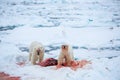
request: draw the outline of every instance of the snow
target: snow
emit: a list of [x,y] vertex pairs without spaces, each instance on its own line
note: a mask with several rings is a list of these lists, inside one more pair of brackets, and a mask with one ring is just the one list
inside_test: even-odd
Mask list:
[[[5,72],[11,75],[20,76],[22,80],[51,80],[49,79],[56,80],[111,80],[120,80],[120,62],[119,64],[120,58],[120,10],[119,6],[120,0],[99,0],[101,1],[93,0],[88,1],[86,0],[43,0],[45,1],[39,0],[2,0],[0,3],[0,72]],[[67,43],[73,46],[74,55],[76,60],[80,60],[84,59],[89,60],[93,63],[88,65],[83,68],[79,68],[75,71],[68,67],[64,67],[60,69],[56,70],[54,66],[47,67],[43,67],[36,65],[31,65],[28,60],[29,53],[28,48],[32,41],[38,41],[42,43],[45,47],[45,54],[44,59],[49,58],[53,58],[57,59],[60,51],[61,44]],[[20,66],[15,63],[25,61],[25,65]]]

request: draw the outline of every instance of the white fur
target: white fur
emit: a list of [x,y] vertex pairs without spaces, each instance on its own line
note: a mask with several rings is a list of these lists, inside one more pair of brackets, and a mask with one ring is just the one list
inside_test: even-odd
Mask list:
[[73,61],[74,60],[73,51],[72,47],[70,45],[66,44],[64,44],[68,46],[68,51],[64,51],[63,53],[62,48],[61,49],[60,54],[58,60],[58,65],[60,65],[64,63],[64,62],[68,65],[66,66],[70,66],[71,61]]
[[[35,41],[31,43],[29,50],[29,55],[30,53],[29,58],[29,62],[30,60],[33,65],[36,64],[36,60],[37,61],[41,62],[43,60],[44,54],[44,48],[42,44],[36,41]],[[37,50],[40,50],[40,52],[38,56]]]

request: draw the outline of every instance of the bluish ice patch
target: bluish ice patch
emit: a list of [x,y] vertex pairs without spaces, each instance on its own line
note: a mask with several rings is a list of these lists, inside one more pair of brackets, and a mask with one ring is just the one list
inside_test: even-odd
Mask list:
[[4,26],[0,26],[0,31],[3,31],[12,30],[19,27],[24,26],[23,24],[18,24],[20,25],[12,25]]

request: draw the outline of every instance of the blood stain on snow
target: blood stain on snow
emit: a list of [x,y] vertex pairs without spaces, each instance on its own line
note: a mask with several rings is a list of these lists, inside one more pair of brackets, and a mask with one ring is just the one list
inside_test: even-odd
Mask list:
[[10,75],[3,72],[0,72],[0,80],[20,80],[20,77],[10,76]]

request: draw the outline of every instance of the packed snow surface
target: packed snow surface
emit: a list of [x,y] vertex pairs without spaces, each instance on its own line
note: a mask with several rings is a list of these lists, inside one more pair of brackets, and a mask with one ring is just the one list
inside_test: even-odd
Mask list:
[[[120,23],[120,0],[63,0],[0,0],[0,72],[4,72],[14,76],[20,76],[22,80],[120,80]],[[91,61],[92,64],[87,65],[83,68],[79,68],[75,71],[68,67],[64,67],[56,70],[55,67],[56,66],[42,67],[38,65],[33,65],[28,61],[29,53],[29,46],[32,41],[37,41],[42,43],[45,48],[45,54],[44,59],[49,58],[53,58],[57,59],[60,52],[60,48],[62,44],[66,43],[72,46],[74,52],[75,60],[81,60],[85,59]],[[24,62],[26,64],[20,66],[15,63]]]

